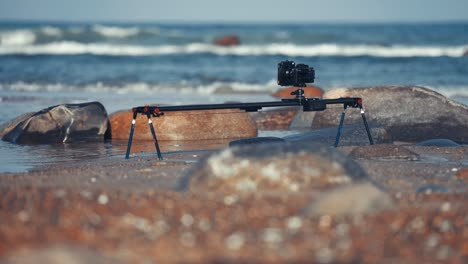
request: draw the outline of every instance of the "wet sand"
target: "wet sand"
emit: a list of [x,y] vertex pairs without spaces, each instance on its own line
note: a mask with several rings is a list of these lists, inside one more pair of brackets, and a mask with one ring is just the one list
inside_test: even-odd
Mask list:
[[119,156],[44,167],[26,173],[0,174],[0,255],[4,261],[15,263],[35,263],[40,262],[63,263],[78,259],[77,263],[129,263],[285,263],[435,263],[466,263],[468,259],[468,207],[466,203],[468,196],[468,147],[428,147],[406,146],[415,156],[398,150],[391,155],[382,155],[388,146],[383,146],[343,147],[338,149],[354,158],[364,169],[372,180],[383,187],[395,201],[395,208],[374,213],[349,217],[336,217],[332,215],[310,216],[304,214],[303,209],[318,196],[317,192],[277,195],[260,192],[241,195],[230,195],[214,192],[174,191],[177,180],[191,171],[198,161],[215,150],[192,150],[165,152],[165,161],[157,161],[156,154],[140,153],[127,161]]

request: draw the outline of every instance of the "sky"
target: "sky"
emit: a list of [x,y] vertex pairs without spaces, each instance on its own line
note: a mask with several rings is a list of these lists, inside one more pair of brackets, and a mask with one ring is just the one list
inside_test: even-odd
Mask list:
[[284,0],[280,1],[268,0],[107,0],[0,0],[0,20],[35,20],[58,21],[121,21],[138,22],[164,21],[223,22],[426,22],[449,21],[468,21],[468,0]]

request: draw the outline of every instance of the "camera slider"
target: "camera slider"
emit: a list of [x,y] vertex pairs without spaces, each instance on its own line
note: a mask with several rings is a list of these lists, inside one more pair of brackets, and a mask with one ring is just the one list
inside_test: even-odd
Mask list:
[[342,112],[334,147],[337,147],[339,142],[343,125],[346,110],[348,107],[360,109],[362,117],[370,144],[373,145],[373,141],[365,115],[362,103],[362,98],[356,97],[352,97],[331,99],[309,98],[304,97],[304,92],[301,86],[299,89],[290,94],[296,95],[296,98],[288,99],[283,99],[280,101],[241,103],[211,104],[182,105],[178,106],[140,106],[132,108],[133,116],[128,142],[125,159],[129,158],[130,151],[134,132],[137,114],[147,115],[150,130],[152,135],[159,160],[163,160],[158,141],[151,117],[158,117],[162,115],[166,112],[180,111],[203,110],[230,109],[239,109],[248,112],[255,112],[263,108],[270,107],[303,106],[303,111],[322,111],[326,109],[327,105],[334,104],[342,104],[344,108],[343,112]]

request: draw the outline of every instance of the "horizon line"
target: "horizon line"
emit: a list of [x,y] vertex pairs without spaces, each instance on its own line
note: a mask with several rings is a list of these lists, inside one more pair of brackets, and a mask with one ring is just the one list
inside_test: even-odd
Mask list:
[[180,19],[162,19],[158,20],[142,19],[76,19],[37,19],[15,18],[0,18],[0,22],[38,23],[70,23],[85,24],[98,23],[121,24],[133,23],[140,24],[189,24],[187,23],[196,24],[265,24],[434,24],[457,23],[468,23],[468,19],[418,20],[367,20],[363,19],[353,20],[346,19],[330,20],[325,19],[321,20],[202,20],[194,19],[196,20]]

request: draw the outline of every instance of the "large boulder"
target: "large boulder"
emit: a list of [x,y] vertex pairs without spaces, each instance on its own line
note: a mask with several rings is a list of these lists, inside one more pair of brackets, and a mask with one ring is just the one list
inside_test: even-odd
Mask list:
[[[225,109],[223,110],[205,110],[189,111],[167,112],[161,116],[152,118],[158,140],[196,140],[227,139],[253,137],[257,136],[257,128],[255,123],[245,111],[234,109]],[[110,121],[112,129],[112,139],[128,139],[133,115],[132,110],[125,110],[114,113],[110,115]],[[153,140],[149,126],[147,117],[139,114],[136,120],[135,130],[133,140]]]
[[[319,144],[327,146],[333,146],[335,142],[338,129],[338,124],[335,127],[318,129],[301,133],[289,135],[283,138],[287,141],[302,144]],[[339,142],[339,146],[365,146],[370,144],[364,125],[358,124],[345,124],[343,127]],[[388,143],[392,143],[392,138],[386,129],[381,127],[371,127],[370,129],[371,135],[375,144]]]
[[2,140],[14,143],[25,144],[62,143],[69,143],[75,141],[98,141],[103,140],[108,136],[110,131],[109,122],[106,110],[102,104],[98,102],[90,102],[78,104],[63,104],[50,107],[35,113],[28,113],[21,116],[10,122],[2,128]]
[[[384,86],[378,87],[347,89],[340,89],[332,90],[324,94],[324,98],[355,97],[363,97],[363,103],[368,121],[386,128],[389,132],[394,140],[413,142],[437,138],[446,138],[461,143],[468,143],[468,106],[450,100],[438,93],[422,87],[396,86]],[[322,112],[317,112],[314,118],[312,126],[314,128],[334,127],[339,123],[340,115],[342,111],[342,107],[330,107]],[[362,119],[358,110],[348,109],[345,124],[354,123],[362,123]]]
[[262,130],[271,130],[284,129],[288,129],[298,113],[302,112],[302,107],[288,107],[276,108],[254,112],[249,113],[255,122],[258,128]]
[[202,160],[195,169],[181,180],[179,187],[186,190],[199,191],[208,191],[230,193],[241,193],[262,192],[272,194],[285,194],[299,192],[309,192],[315,190],[321,190],[354,182],[360,182],[368,179],[365,173],[358,164],[336,149],[310,144],[271,143],[229,148],[216,153]]

